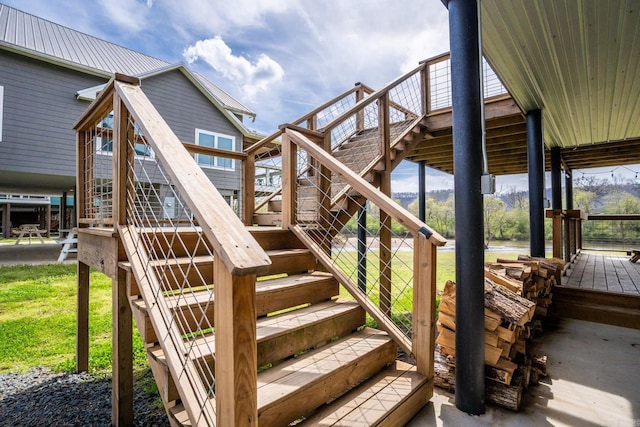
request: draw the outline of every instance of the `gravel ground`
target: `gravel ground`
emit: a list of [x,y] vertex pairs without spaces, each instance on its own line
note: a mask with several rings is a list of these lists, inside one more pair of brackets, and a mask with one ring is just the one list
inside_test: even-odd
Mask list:
[[[40,367],[25,374],[0,374],[0,426],[111,426],[111,380],[99,380],[87,374],[65,374],[53,373]],[[169,425],[165,412],[155,404],[155,398],[136,386],[134,392],[134,413],[136,426],[165,426]]]

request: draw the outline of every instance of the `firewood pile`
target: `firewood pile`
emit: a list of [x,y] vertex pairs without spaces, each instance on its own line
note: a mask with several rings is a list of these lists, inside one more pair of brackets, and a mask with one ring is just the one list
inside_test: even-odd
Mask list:
[[[559,282],[562,272],[562,266],[558,260],[530,257],[521,255],[518,260],[508,260],[500,259],[495,263],[487,263],[485,267],[484,300],[485,366],[486,384],[485,397],[487,401],[516,411],[520,408],[522,391],[530,385],[537,384],[540,378],[546,376],[546,356],[532,354],[527,348],[527,341],[542,330],[540,318],[546,316],[552,298],[553,286]],[[445,286],[440,302],[437,326],[438,333],[435,360],[435,385],[454,393],[455,377],[455,333],[456,327],[455,308],[456,288],[454,282],[448,281]]]

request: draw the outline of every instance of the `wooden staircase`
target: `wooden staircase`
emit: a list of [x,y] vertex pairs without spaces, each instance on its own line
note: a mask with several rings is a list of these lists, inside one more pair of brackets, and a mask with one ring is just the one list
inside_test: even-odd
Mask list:
[[[379,128],[372,128],[359,131],[333,151],[332,156],[370,183],[378,188],[380,179],[379,173],[387,171],[385,157],[381,152],[381,134]],[[403,160],[416,144],[425,138],[429,134],[425,119],[416,122],[412,120],[413,126],[406,127],[409,122],[399,122],[391,124],[389,128],[389,138],[390,144],[389,157],[390,173]],[[345,199],[345,195],[350,192],[346,180],[333,175],[331,182],[331,194],[335,196],[331,214],[335,218],[340,218],[341,223],[345,223],[356,212],[356,207]],[[253,213],[253,223],[262,226],[279,226],[282,222],[282,199],[275,199],[268,202],[266,211]],[[315,221],[315,205],[313,189],[305,182],[308,178],[298,180],[299,188],[298,201],[299,209],[302,213],[302,221],[305,215]],[[305,212],[304,205],[314,207]]]
[[[258,424],[267,426],[306,425],[403,425],[430,399],[433,381],[416,372],[413,366],[397,361],[397,346],[386,333],[365,326],[365,312],[356,302],[340,298],[339,284],[331,274],[317,270],[317,260],[291,231],[264,227],[248,227],[249,231],[270,257],[272,263],[269,271],[258,279],[255,286],[257,316]],[[124,261],[121,265],[128,273],[128,290],[132,311],[147,350],[148,360],[172,425],[192,425],[172,376],[159,334],[153,328],[152,315],[136,283],[131,264]],[[214,305],[207,292],[196,289],[188,295],[165,296],[165,302],[183,323],[182,330],[196,330],[202,322],[197,313],[203,313],[213,325]],[[182,264],[195,266],[188,274],[205,278],[213,284],[213,261],[206,248],[189,248],[182,246],[173,253],[195,253],[193,262],[187,257],[175,259],[157,268],[180,269]],[[205,376],[215,372],[215,354],[207,350],[215,347],[215,333],[211,331],[198,337],[198,364],[204,362],[208,368],[200,371]],[[198,241],[188,237],[188,232],[182,232],[180,242]]]

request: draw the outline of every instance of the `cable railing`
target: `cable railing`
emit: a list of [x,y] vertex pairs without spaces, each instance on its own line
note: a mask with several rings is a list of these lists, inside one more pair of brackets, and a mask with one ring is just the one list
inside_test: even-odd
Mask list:
[[[309,247],[324,266],[367,311],[379,327],[387,331],[405,352],[415,357],[419,369],[430,369],[429,352],[424,350],[431,346],[435,308],[435,266],[437,247],[446,244],[443,238],[317,145],[310,137],[295,129],[285,129],[283,141],[285,173],[294,173],[297,179],[284,179],[283,200],[283,227],[291,228],[302,241]],[[352,190],[346,193],[338,206],[332,203],[331,181],[338,176],[347,183]]]
[[[451,67],[450,52],[430,59],[426,61],[429,79],[428,96],[428,111],[432,112],[452,107],[451,74]],[[482,62],[483,82],[484,91],[483,98],[488,99],[509,93],[504,86],[487,61],[483,58]]]
[[587,220],[582,223],[582,234],[583,248],[591,250],[624,251],[640,248],[640,215],[609,214],[599,214],[595,215],[588,215]]

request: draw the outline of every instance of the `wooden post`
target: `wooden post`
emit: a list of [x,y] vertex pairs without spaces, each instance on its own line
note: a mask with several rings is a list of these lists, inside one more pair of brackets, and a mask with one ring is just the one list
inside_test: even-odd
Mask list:
[[253,225],[253,216],[255,208],[255,155],[252,153],[248,153],[246,160],[242,162],[243,172],[243,180],[242,219],[244,224],[248,226]]
[[[127,274],[125,270],[117,268],[116,274],[112,281],[112,424],[118,426],[133,426],[133,368],[132,315],[129,303],[126,284]],[[113,203],[112,216],[115,225],[126,225],[126,205],[129,168],[128,160],[132,158],[133,152],[129,147],[129,138],[133,138],[133,130],[128,127],[128,113],[126,107],[118,94],[114,92],[113,99],[114,122],[113,129],[113,157],[112,161],[113,191]],[[117,239],[113,249],[117,255],[118,249]]]
[[552,221],[553,257],[559,258],[563,258],[562,233],[562,220],[563,216],[561,210],[552,210]]
[[215,352],[216,356],[215,366],[217,417],[217,426],[257,426],[257,357],[255,275],[241,276],[232,276],[227,270],[219,255],[214,257],[214,280],[216,291],[214,316],[216,328]]
[[425,63],[423,68],[420,73],[421,85],[421,92],[422,114],[428,114],[431,110],[431,98],[430,75],[430,68],[428,63]]
[[[329,229],[332,227],[331,214],[331,188],[332,174],[331,170],[324,166],[319,162],[314,159],[315,167],[319,169],[319,176],[315,177],[319,186],[318,195],[318,222],[321,230],[324,230],[325,233],[335,233]],[[326,133],[322,142],[324,151],[330,156],[332,155],[331,142],[331,132]],[[322,239],[320,242],[323,249],[327,254],[331,254],[331,239]],[[334,231],[337,233],[341,230],[338,229]]]
[[86,192],[87,190],[84,179],[84,174],[86,162],[86,135],[84,129],[79,129],[76,134],[77,157],[76,160],[77,168],[76,175],[76,187],[74,204],[76,213],[76,223],[78,224],[78,218],[87,218],[87,212],[85,211],[86,203]]
[[571,258],[571,242],[570,235],[571,219],[569,214],[565,214],[563,219],[564,233],[564,248],[565,262],[570,264]]
[[433,357],[435,348],[435,310],[437,249],[424,235],[418,234],[414,239],[414,273],[413,314],[412,319],[413,325],[412,350],[416,363],[417,371],[428,378],[432,378],[434,374],[433,366]]
[[[392,239],[391,228],[391,217],[380,208],[380,262],[379,266],[380,274],[380,308],[388,317],[391,313],[391,276],[392,272],[391,259],[391,243]],[[381,134],[381,148],[385,165],[384,169],[380,174],[380,191],[387,196],[391,198],[391,169],[390,146],[389,107],[389,96],[387,92],[380,100],[379,107],[379,126]]]
[[127,271],[118,267],[116,276],[112,281],[112,412],[112,423],[116,426],[129,426],[133,425],[134,416],[133,411],[133,357],[132,334],[132,314],[128,298],[126,282],[127,278]]
[[[356,114],[356,128],[358,132],[364,130],[365,123],[364,122],[364,109],[360,109]],[[355,93],[356,103],[364,99],[364,90],[361,83],[356,83],[357,88]]]
[[282,138],[282,228],[286,229],[295,224],[296,212],[296,192],[297,170],[297,147],[291,141],[289,136],[283,133]]
[[77,301],[76,360],[76,372],[84,372],[88,371],[89,339],[89,266],[78,260],[77,274],[78,278],[77,289]]

